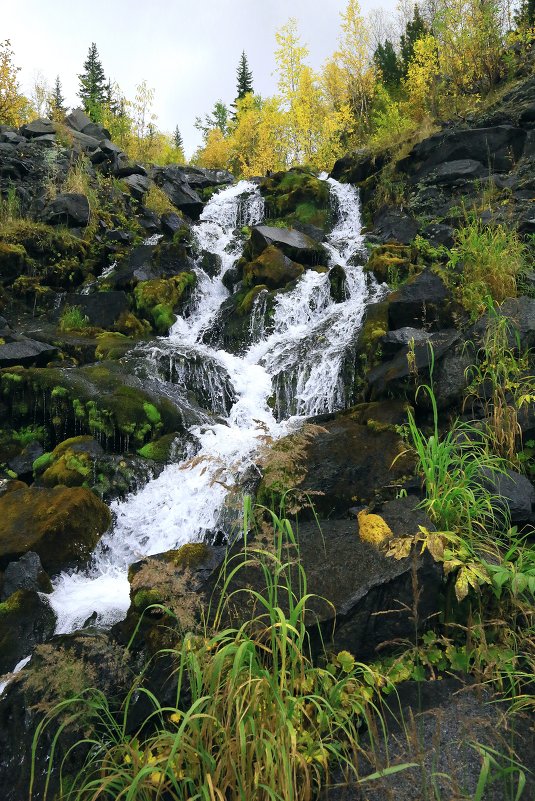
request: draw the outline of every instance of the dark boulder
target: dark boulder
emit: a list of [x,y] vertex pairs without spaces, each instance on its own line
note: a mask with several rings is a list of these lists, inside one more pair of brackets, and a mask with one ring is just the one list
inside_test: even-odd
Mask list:
[[535,488],[527,477],[511,469],[506,470],[503,474],[499,472],[491,473],[488,469],[482,468],[481,474],[485,484],[491,493],[496,496],[495,501],[496,505],[501,505],[507,509],[513,524],[520,524],[533,523],[535,519]]
[[56,356],[58,352],[57,348],[51,345],[30,339],[20,338],[18,340],[0,344],[0,368],[11,367],[16,365],[27,366],[44,366]]
[[349,183],[359,184],[366,180],[372,175],[381,170],[385,163],[387,158],[385,154],[378,154],[376,155],[365,149],[360,149],[342,157],[336,161],[330,176],[334,179]]
[[421,235],[434,247],[438,247],[443,246],[450,249],[454,243],[454,229],[452,226],[442,223],[430,223],[421,231]]
[[189,167],[176,167],[174,168],[193,189],[204,189],[210,187],[231,185],[234,181],[234,176],[226,170],[201,168],[187,166]]
[[442,327],[451,323],[451,313],[449,307],[451,299],[451,294],[440,277],[427,268],[421,274],[410,280],[388,298],[389,304],[388,313],[389,329],[393,330],[409,326],[419,328],[435,328]]
[[92,124],[90,117],[81,108],[77,108],[65,117],[65,122],[68,127],[79,132],[83,132],[84,128]]
[[4,674],[13,669],[21,660],[29,655],[35,646],[48,640],[54,633],[56,617],[48,602],[36,592],[31,590],[19,590],[13,594],[5,601],[0,604],[0,674]]
[[163,233],[171,237],[179,230],[183,223],[180,217],[176,213],[168,212],[161,215],[161,226]]
[[142,200],[145,194],[148,192],[150,184],[148,177],[138,174],[131,174],[122,180],[125,183],[133,197],[138,200]]
[[160,233],[161,229],[160,218],[156,213],[147,209],[143,209],[143,211],[137,218],[139,224],[146,234],[149,236]]
[[26,480],[27,478],[31,479],[33,472],[33,464],[37,458],[41,456],[44,452],[42,445],[36,441],[32,441],[24,448],[20,454],[8,461],[8,468],[20,479]]
[[522,154],[526,137],[526,130],[508,125],[499,125],[491,127],[461,130],[457,129],[442,131],[418,143],[407,157],[398,162],[398,168],[419,180],[427,176],[430,172],[443,163],[468,159],[482,162],[486,168],[498,172],[508,172]]
[[27,138],[33,138],[50,134],[54,135],[56,131],[56,124],[50,120],[46,119],[38,119],[22,126],[20,130],[21,134]]
[[243,273],[245,285],[261,285],[266,286],[270,289],[276,289],[281,288],[300,277],[304,271],[303,266],[293,261],[275,246],[270,245],[253,261],[245,265]]
[[200,215],[204,206],[203,202],[197,192],[193,189],[188,181],[184,170],[175,166],[164,167],[156,168],[153,173],[153,180],[159,186],[176,208],[186,214],[193,219],[197,219]]
[[132,175],[138,175],[145,176],[147,175],[147,171],[143,165],[136,163],[124,161],[121,161],[113,167],[113,175],[118,178],[125,178]]
[[429,332],[423,330],[410,327],[405,327],[390,331],[380,339],[380,344],[382,348],[383,356],[388,358],[397,354],[401,348],[409,346],[411,342],[415,345],[420,345],[429,341],[431,336]]
[[50,593],[52,590],[52,585],[50,579],[43,568],[39,556],[35,553],[30,551],[23,555],[19,560],[9,563],[5,570],[0,600],[4,601],[14,593],[20,590],[30,590],[36,592]]
[[46,223],[54,225],[66,225],[69,227],[87,227],[90,217],[90,208],[88,199],[85,194],[77,193],[64,193],[58,195],[46,208],[43,216]]
[[406,245],[410,244],[418,232],[419,226],[417,221],[412,217],[399,209],[383,206],[375,215],[373,221],[373,229],[378,241],[383,243],[390,242],[397,242]]
[[253,258],[259,256],[268,246],[274,246],[287,256],[294,261],[304,265],[314,266],[327,262],[327,256],[321,245],[309,236],[293,228],[285,229],[266,226],[256,226],[252,228],[250,245]]
[[461,184],[466,181],[473,181],[479,179],[488,174],[488,170],[480,161],[473,159],[460,159],[442,163],[434,170],[426,176],[425,183],[448,185]]
[[64,296],[63,303],[63,308],[67,306],[79,308],[81,312],[87,319],[89,325],[109,330],[118,320],[120,316],[127,313],[129,309],[128,299],[126,295],[123,291],[108,291],[88,295],[69,293]]
[[111,137],[109,130],[95,123],[91,122],[82,128],[82,131],[85,135],[93,137],[98,140],[109,140]]

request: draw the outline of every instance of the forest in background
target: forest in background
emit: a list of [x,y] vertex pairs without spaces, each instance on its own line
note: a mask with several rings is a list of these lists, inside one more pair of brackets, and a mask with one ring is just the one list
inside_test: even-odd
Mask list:
[[[298,21],[293,17],[276,33],[276,93],[266,98],[254,92],[254,79],[244,50],[238,64],[236,96],[231,104],[218,99],[209,113],[195,123],[204,140],[191,159],[191,164],[211,168],[227,168],[237,176],[248,177],[301,164],[316,170],[330,169],[334,161],[349,150],[366,146],[380,150],[428,136],[437,121],[461,120],[495,95],[498,84],[514,74],[535,39],[535,0],[512,3],[508,0],[424,0],[419,5],[401,0],[394,15],[378,8],[363,16],[358,0],[349,0],[341,19],[338,47],[318,72],[308,65],[309,49],[300,37]],[[91,45],[79,79],[79,98],[92,120],[108,129],[112,138],[131,158],[161,164],[186,162],[179,124],[171,135],[158,130],[154,109],[155,90],[142,80],[133,99],[127,99],[119,86],[106,77],[95,42]],[[17,62],[8,39],[0,45],[0,123],[19,125],[35,117],[47,116],[61,122],[66,110],[60,75],[52,86],[38,73],[28,99],[20,91]]]

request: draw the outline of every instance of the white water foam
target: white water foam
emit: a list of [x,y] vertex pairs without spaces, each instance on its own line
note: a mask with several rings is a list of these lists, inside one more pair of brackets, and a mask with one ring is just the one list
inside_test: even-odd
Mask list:
[[[101,625],[108,625],[124,617],[129,605],[128,565],[141,558],[200,539],[216,527],[229,496],[228,485],[239,484],[253,464],[260,445],[266,435],[277,438],[294,429],[303,417],[343,407],[346,400],[341,373],[344,359],[360,325],[366,305],[379,291],[375,284],[369,290],[362,268],[351,263],[354,256],[363,251],[358,195],[355,189],[328,179],[338,221],[326,244],[332,266],[339,265],[346,271],[347,300],[336,304],[331,297],[328,274],[307,270],[293,290],[276,295],[272,331],[266,336],[256,320],[255,341],[242,357],[202,344],[202,335],[213,322],[228,292],[220,280],[240,255],[241,243],[238,227],[260,222],[264,204],[255,184],[243,181],[216,194],[206,207],[195,230],[198,247],[221,258],[221,270],[213,279],[199,265],[196,270],[198,282],[188,318],[178,318],[165,345],[167,349],[193,353],[227,372],[236,397],[225,422],[192,427],[191,433],[200,446],[194,459],[171,465],[136,494],[112,504],[115,526],[101,540],[89,570],[59,575],[50,600],[58,618],[57,633],[78,629],[95,610]],[[267,401],[275,390],[281,421],[277,420]]]

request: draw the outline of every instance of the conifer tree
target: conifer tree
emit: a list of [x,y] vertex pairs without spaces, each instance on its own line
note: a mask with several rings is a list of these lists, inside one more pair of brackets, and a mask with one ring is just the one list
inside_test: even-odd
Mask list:
[[86,61],[84,63],[84,72],[78,76],[80,83],[78,95],[81,99],[83,103],[84,109],[94,121],[99,122],[101,115],[101,107],[105,103],[107,98],[105,74],[100,60],[96,44],[92,43],[90,47]]
[[403,74],[406,77],[408,67],[413,57],[415,43],[420,39],[429,34],[429,30],[420,12],[418,5],[415,4],[413,18],[406,23],[405,33],[400,36],[400,52]]
[[173,142],[176,149],[183,151],[183,140],[178,125],[177,125],[173,134]]
[[237,96],[236,100],[244,98],[248,93],[253,93],[253,78],[251,70],[249,68],[248,61],[244,50],[242,53],[237,70]]
[[390,91],[397,89],[399,87],[403,74],[403,70],[391,41],[387,39],[383,44],[379,43],[375,50],[373,58],[376,66],[380,71],[384,85]]
[[62,93],[62,87],[59,75],[57,75],[53,89],[48,99],[48,114],[51,119],[57,119],[62,117],[66,113],[65,99]]

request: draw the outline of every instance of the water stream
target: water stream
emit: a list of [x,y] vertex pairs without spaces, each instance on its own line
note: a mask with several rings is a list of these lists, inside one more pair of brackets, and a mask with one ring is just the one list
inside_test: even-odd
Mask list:
[[[261,294],[251,322],[251,345],[241,356],[203,344],[202,340],[229,294],[221,279],[239,257],[243,243],[239,231],[242,225],[253,225],[262,221],[263,201],[255,184],[243,181],[216,194],[207,205],[195,230],[198,249],[219,256],[220,272],[213,278],[197,265],[197,288],[186,318],[179,317],[169,336],[146,348],[144,358],[149,361],[170,359],[169,379],[173,380],[173,359],[203,365],[197,377],[212,400],[212,408],[224,419],[192,427],[190,433],[196,446],[182,463],[172,464],[137,493],[112,504],[114,527],[101,539],[89,570],[63,573],[56,579],[50,601],[57,615],[57,633],[78,629],[95,610],[101,625],[109,625],[125,616],[129,603],[128,565],[140,558],[198,540],[218,526],[229,499],[228,485],[239,485],[249,475],[260,445],[267,436],[276,439],[297,428],[307,416],[342,408],[346,403],[343,369],[367,304],[381,292],[357,264],[363,252],[358,194],[353,187],[328,179],[336,222],[326,244],[332,266],[342,265],[347,275],[347,300],[336,303],[331,299],[329,274],[307,270],[292,291],[278,293],[269,331],[264,330]],[[274,394],[275,404],[267,402]]]

